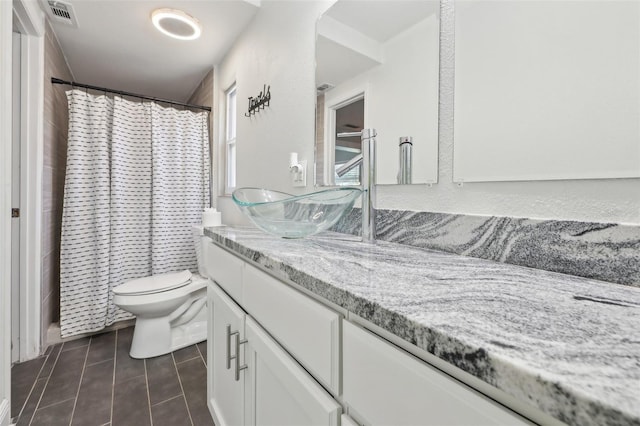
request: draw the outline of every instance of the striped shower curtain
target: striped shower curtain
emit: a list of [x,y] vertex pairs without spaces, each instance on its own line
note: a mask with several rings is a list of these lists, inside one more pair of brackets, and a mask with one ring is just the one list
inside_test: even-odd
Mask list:
[[60,256],[60,324],[62,337],[97,331],[117,321],[133,318],[131,314],[114,306],[111,289],[129,280],[150,275],[187,269],[197,271],[191,226],[200,224],[202,210],[210,205],[209,194],[210,171],[207,114],[162,107],[152,102],[136,102],[104,96],[95,96],[76,89],[67,92],[69,111],[69,131]]

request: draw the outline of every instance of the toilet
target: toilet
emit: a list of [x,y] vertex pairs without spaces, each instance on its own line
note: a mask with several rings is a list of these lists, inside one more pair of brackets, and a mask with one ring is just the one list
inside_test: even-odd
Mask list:
[[156,357],[207,339],[207,311],[206,296],[208,280],[205,276],[202,258],[202,246],[204,242],[203,227],[194,226],[193,230],[199,273],[195,274],[187,270],[179,272],[160,274],[128,281],[113,289],[114,304],[124,310],[136,315],[136,320],[130,352],[130,357],[138,359]]

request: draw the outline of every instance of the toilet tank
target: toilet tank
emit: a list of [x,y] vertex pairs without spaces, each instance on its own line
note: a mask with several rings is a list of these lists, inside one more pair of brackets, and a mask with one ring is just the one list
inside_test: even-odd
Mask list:
[[196,255],[197,259],[198,269],[198,273],[203,277],[207,276],[204,268],[203,249],[206,242],[206,238],[204,234],[204,228],[201,226],[192,226],[193,236]]

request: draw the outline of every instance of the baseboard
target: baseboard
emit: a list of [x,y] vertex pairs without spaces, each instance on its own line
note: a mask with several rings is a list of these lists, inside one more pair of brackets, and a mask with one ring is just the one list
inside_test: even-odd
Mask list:
[[0,426],[7,426],[9,425],[11,420],[10,417],[10,407],[9,400],[5,398],[0,403]]
[[116,330],[133,326],[135,325],[135,319],[131,319],[129,320],[119,321],[95,333],[85,333],[66,338],[62,338],[59,323],[54,323],[50,324],[47,330],[46,341],[44,345],[43,350],[47,347],[56,344],[75,340],[93,335]]

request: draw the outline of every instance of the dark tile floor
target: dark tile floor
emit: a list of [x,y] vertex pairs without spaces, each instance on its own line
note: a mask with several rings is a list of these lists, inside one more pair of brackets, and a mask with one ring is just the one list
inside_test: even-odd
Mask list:
[[17,425],[50,426],[67,425],[94,426],[164,426],[200,426],[213,425],[206,403],[206,341],[159,357],[143,360],[131,359],[128,354],[131,342],[133,328],[126,328],[53,346],[48,349],[44,356],[12,366],[12,399],[11,416]]

